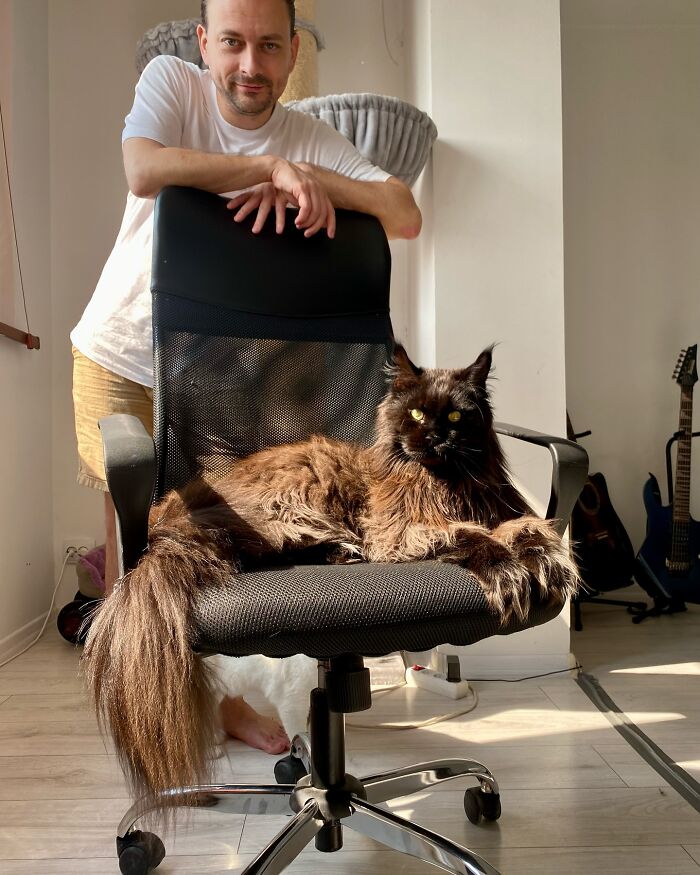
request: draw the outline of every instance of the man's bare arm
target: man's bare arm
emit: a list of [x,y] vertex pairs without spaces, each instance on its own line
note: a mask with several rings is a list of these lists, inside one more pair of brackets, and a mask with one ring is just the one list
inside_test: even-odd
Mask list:
[[123,144],[124,166],[128,185],[134,195],[144,198],[154,198],[166,185],[180,185],[194,187],[217,193],[242,189],[271,179],[273,171],[279,159],[272,156],[245,156],[207,153],[191,149],[167,147],[153,140],[144,138],[129,138]]
[[422,217],[409,188],[401,181],[393,177],[383,182],[375,182],[354,180],[318,166],[301,163],[299,167],[319,181],[327,193],[334,207],[355,210],[373,215],[379,219],[389,239],[413,239],[419,235],[422,225]]
[[166,147],[156,141],[145,138],[128,138],[123,145],[124,167],[130,190],[138,197],[153,198],[167,185],[189,186],[220,194],[247,188],[270,181],[278,191],[285,193],[300,208],[295,224],[311,234],[334,222],[332,204],[321,182],[295,164],[276,156],[250,156],[210,153],[182,148]]

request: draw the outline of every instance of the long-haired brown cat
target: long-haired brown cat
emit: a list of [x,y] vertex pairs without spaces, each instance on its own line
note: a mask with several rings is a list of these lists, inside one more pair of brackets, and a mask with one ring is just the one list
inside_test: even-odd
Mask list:
[[505,621],[513,612],[521,618],[527,614],[533,589],[539,598],[563,600],[577,588],[577,572],[567,550],[549,522],[536,518],[511,481],[495,434],[486,383],[492,360],[490,348],[465,370],[416,369],[401,347],[396,347],[389,389],[377,412],[375,444],[367,448],[316,436],[300,443],[266,450],[236,462],[228,476],[212,485],[199,481],[168,495],[150,512],[149,550],[104,603],[92,624],[83,659],[101,722],[111,730],[120,758],[134,790],[147,794],[205,782],[216,730],[216,691],[210,668],[190,647],[189,607],[201,583],[230,584],[234,573],[250,564],[313,546],[327,546],[328,561],[404,562],[432,558],[466,566],[479,579],[490,607]]

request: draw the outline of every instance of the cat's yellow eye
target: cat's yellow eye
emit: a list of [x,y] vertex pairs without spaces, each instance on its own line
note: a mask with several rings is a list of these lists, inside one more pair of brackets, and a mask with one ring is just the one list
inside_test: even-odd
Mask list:
[[410,412],[412,417],[415,421],[420,422],[424,420],[425,416],[424,412],[418,409],[412,409]]
[[461,415],[460,411],[453,411],[448,414],[448,421],[455,423],[461,420]]

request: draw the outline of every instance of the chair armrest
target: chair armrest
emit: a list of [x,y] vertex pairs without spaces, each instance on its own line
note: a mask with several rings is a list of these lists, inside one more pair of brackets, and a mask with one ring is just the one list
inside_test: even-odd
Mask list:
[[568,525],[571,514],[585,482],[588,472],[588,454],[582,446],[564,438],[548,435],[525,428],[504,423],[494,423],[495,433],[549,448],[553,464],[550,497],[545,518],[557,520],[556,530],[562,535]]
[[119,572],[120,577],[135,566],[147,545],[148,517],[155,488],[156,458],[153,440],[137,417],[125,414],[115,414],[99,420],[99,425],[102,435],[107,484],[116,510]]

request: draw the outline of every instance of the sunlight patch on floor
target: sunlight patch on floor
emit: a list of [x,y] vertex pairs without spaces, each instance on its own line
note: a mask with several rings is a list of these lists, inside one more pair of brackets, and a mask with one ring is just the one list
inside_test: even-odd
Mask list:
[[[605,716],[598,711],[585,711],[560,709],[556,711],[533,709],[505,709],[496,713],[479,718],[477,709],[470,723],[448,721],[426,729],[422,731],[457,738],[479,740],[488,739],[489,743],[517,742],[526,739],[540,739],[554,740],[559,736],[612,729]],[[628,713],[628,717],[640,726],[672,723],[686,719],[685,715],[674,712],[636,712]]]
[[627,717],[633,722],[639,725],[647,725],[665,723],[669,723],[679,721],[686,720],[687,716],[679,713],[667,712],[649,712],[625,711]]
[[659,675],[700,675],[700,662],[687,662],[683,663],[664,664],[655,666],[644,666],[615,669],[611,670],[609,674],[626,674]]

